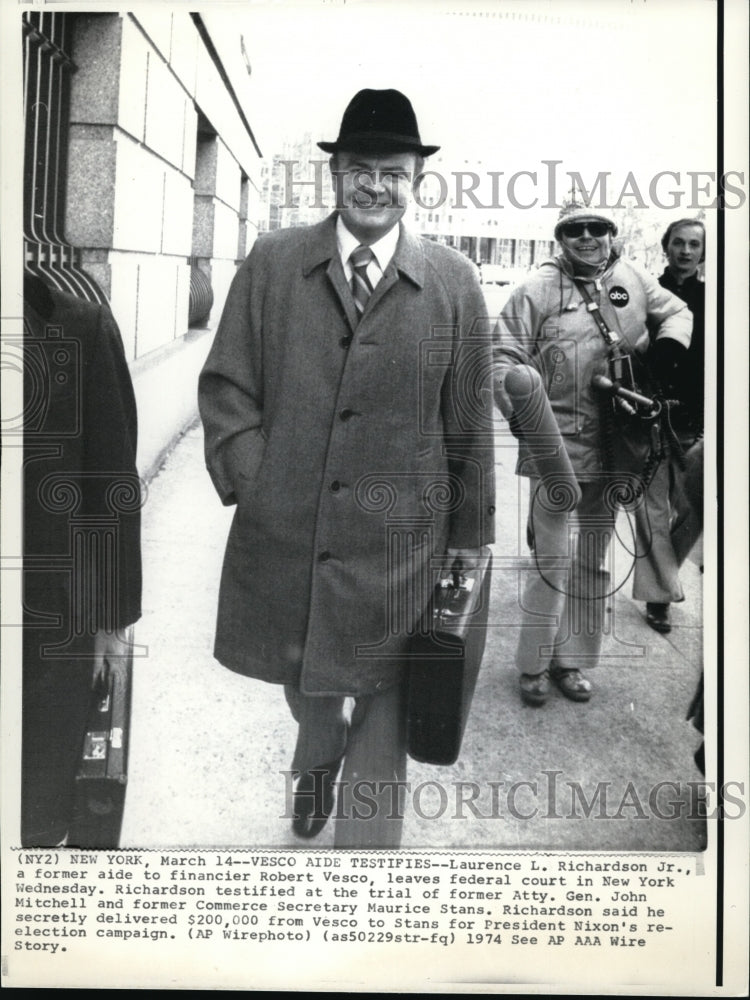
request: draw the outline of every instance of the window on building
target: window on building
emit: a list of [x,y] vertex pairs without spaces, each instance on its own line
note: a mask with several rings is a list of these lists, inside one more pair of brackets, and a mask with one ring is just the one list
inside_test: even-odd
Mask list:
[[196,160],[194,182],[192,255],[189,261],[191,269],[188,323],[190,327],[199,327],[207,321],[213,304],[213,292],[211,284],[211,261],[213,254],[213,192],[214,162],[216,154],[216,130],[198,108],[197,122]]
[[526,239],[520,239],[517,241],[515,266],[520,267],[526,267],[530,266],[532,262],[531,241]]
[[23,38],[25,143],[24,148],[24,262],[26,269],[53,287],[91,301],[107,303],[107,297],[97,283],[80,267],[80,253],[65,239],[64,222],[68,159],[70,79],[76,67],[70,51],[74,14],[27,12],[22,17]]

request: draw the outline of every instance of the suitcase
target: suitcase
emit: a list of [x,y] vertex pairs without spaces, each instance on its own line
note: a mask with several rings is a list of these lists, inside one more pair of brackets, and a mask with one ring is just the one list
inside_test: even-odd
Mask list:
[[491,575],[491,551],[484,547],[479,568],[447,572],[442,574],[410,646],[408,665],[407,751],[415,761],[443,765],[453,764],[459,756],[462,740],[485,647]]
[[128,752],[132,691],[132,655],[116,670],[108,669],[93,692],[76,779],[76,787],[73,819],[68,838],[68,845],[95,848],[114,848],[118,846],[123,815],[127,782]]

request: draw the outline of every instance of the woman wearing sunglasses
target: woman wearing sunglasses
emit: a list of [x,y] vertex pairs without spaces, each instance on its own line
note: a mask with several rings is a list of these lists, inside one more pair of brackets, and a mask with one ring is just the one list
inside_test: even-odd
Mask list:
[[[620,423],[612,415],[612,398],[602,396],[601,379],[626,386],[632,370],[637,376],[652,338],[657,366],[669,368],[690,343],[693,318],[683,302],[621,257],[612,243],[618,229],[608,213],[574,204],[562,209],[554,233],[561,251],[513,291],[497,322],[495,399],[519,439],[517,474],[529,477],[528,541],[532,554],[531,568],[524,569],[516,660],[522,701],[535,707],[545,703],[553,685],[569,700],[587,702],[593,690],[585,671],[598,663],[604,633],[612,628],[606,612],[615,591],[627,577],[615,582],[606,561],[619,502],[637,497],[644,456],[643,445],[646,423],[636,413]],[[555,439],[548,431],[556,422],[573,473],[567,489],[540,472],[540,457],[555,451]],[[510,388],[518,385],[519,373],[536,394],[525,413]],[[553,416],[535,435],[527,414],[548,403]],[[621,404],[627,412],[638,408],[626,400]]]

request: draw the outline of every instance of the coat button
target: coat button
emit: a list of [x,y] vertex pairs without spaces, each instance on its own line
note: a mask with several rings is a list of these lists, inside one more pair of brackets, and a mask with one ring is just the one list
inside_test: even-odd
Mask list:
[[346,408],[340,411],[339,417],[343,421],[350,419],[353,415],[353,410]]
[[331,492],[336,493],[340,490],[341,484],[338,480],[334,480],[329,487]]
[[496,507],[494,505],[490,505],[488,508],[488,512],[490,515],[494,515],[496,511]]
[[329,551],[324,551],[319,554],[319,561],[325,563],[332,557]]
[[340,346],[343,348],[348,348],[351,344],[352,340],[352,336],[343,336],[340,340]]

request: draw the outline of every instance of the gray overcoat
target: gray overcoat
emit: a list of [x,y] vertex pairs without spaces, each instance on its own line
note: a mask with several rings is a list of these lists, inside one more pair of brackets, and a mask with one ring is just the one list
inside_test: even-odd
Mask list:
[[215,657],[228,668],[274,683],[297,683],[305,693],[359,695],[383,689],[397,680],[405,648],[433,585],[439,555],[448,547],[475,547],[493,540],[494,484],[491,351],[486,307],[474,269],[461,254],[401,230],[397,248],[359,323],[337,249],[334,214],[316,226],[275,232],[259,238],[233,281],[215,339],[200,377],[199,396],[208,469],[223,504],[238,504],[227,544],[220,589]]

